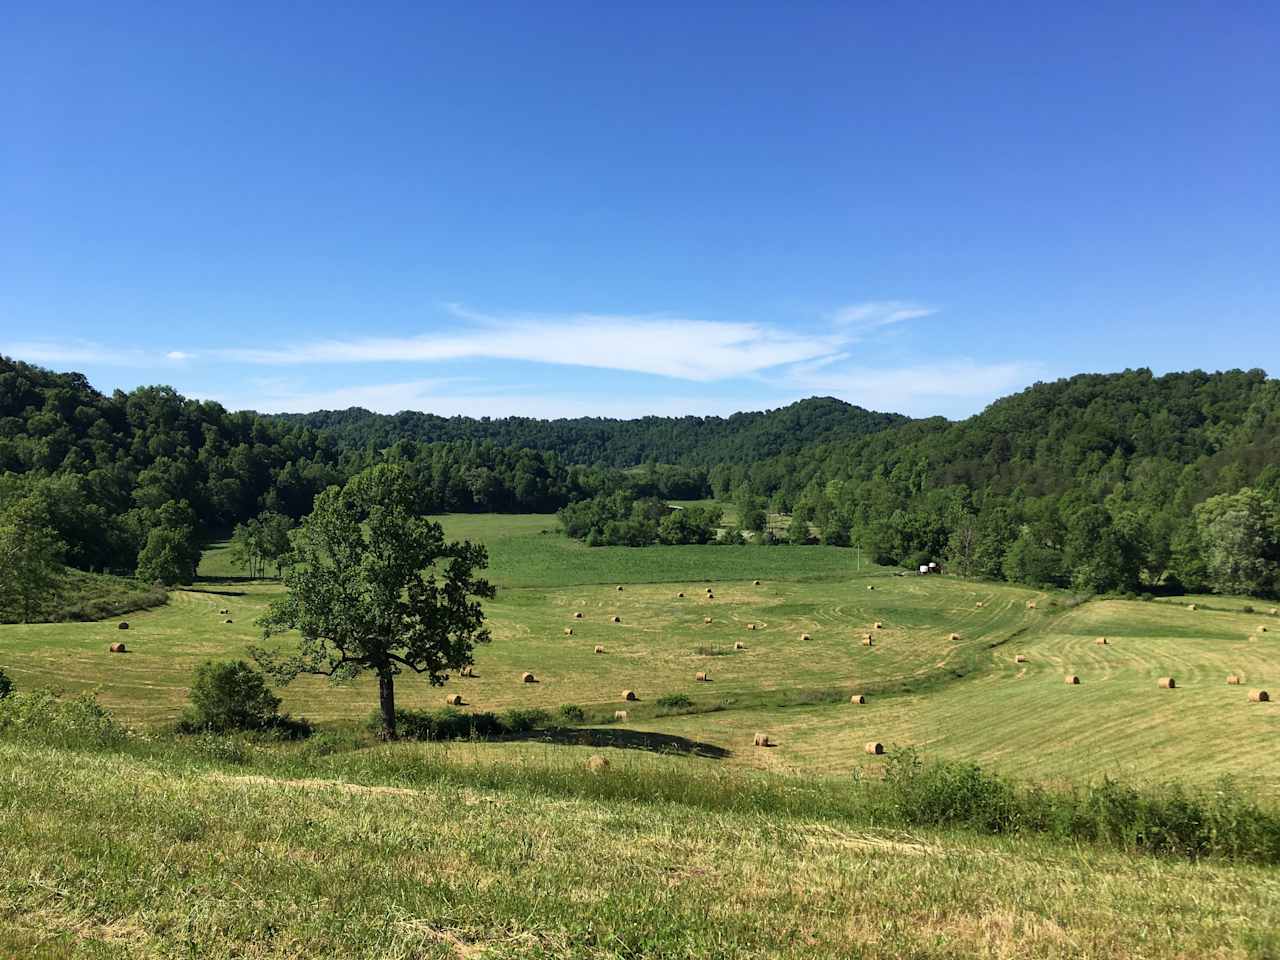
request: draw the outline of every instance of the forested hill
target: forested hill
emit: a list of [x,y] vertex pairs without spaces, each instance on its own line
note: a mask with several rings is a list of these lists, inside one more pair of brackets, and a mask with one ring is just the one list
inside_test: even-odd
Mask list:
[[419,413],[379,416],[363,411],[270,417],[185,398],[166,386],[100,394],[80,374],[52,372],[0,356],[0,532],[30,543],[30,530],[49,529],[72,566],[132,570],[147,545],[185,562],[197,540],[253,518],[297,518],[307,513],[317,492],[376,462],[391,458],[408,466],[421,491],[423,511],[551,511],[594,498],[621,518],[627,497],[695,499],[708,493],[738,502],[737,517],[758,520],[766,508],[793,516],[787,539],[859,545],[883,563],[942,557],[957,572],[1102,591],[1173,583],[1260,594],[1280,590],[1280,384],[1260,371],[1090,374],[1033,386],[962,422],[871,413],[830,398],[815,398],[778,410],[719,418],[646,418],[632,421],[439,418]]
[[1235,571],[1217,586],[1239,592],[1271,592],[1280,576],[1280,383],[1259,370],[1177,373],[1159,377],[1144,369],[1108,375],[1087,374],[1036,386],[998,401],[967,421],[920,420],[874,435],[810,448],[750,465],[720,465],[711,471],[715,493],[771,502],[775,509],[800,513],[821,528],[848,531],[879,560],[899,562],[946,556],[960,572],[1089,589],[1130,589],[1175,578],[1187,587],[1207,584],[1205,562]]
[[909,421],[901,415],[872,412],[830,397],[807,399],[776,410],[737,413],[727,417],[646,417],[630,420],[591,417],[549,420],[522,417],[490,418],[446,417],[410,411],[384,416],[360,408],[276,416],[281,423],[326,431],[343,447],[384,448],[399,440],[412,439],[421,442],[481,440],[505,447],[525,447],[551,453],[568,463],[628,467],[647,462],[698,465],[721,463],[745,464],[796,451],[817,443],[832,442],[874,433]]

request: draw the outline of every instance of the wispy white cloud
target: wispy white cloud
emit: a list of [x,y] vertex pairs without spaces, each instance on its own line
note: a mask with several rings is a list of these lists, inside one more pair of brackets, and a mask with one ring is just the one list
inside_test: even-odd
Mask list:
[[21,341],[0,343],[0,352],[26,362],[63,369],[81,366],[99,366],[145,368],[168,365],[196,358],[195,354],[177,350],[166,352],[129,346],[109,345],[94,341],[76,339],[60,341]]
[[802,333],[758,323],[693,320],[665,315],[572,314],[559,316],[482,314],[454,306],[450,311],[469,326],[460,332],[440,335],[332,339],[265,349],[232,349],[219,352],[224,359],[278,366],[325,363],[428,362],[482,358],[525,361],[630,371],[705,382],[746,375],[786,364],[819,359],[836,353],[847,338],[836,332]]
[[968,358],[953,358],[903,366],[881,367],[862,365],[834,369],[818,368],[811,365],[797,365],[786,372],[790,385],[802,395],[831,394],[868,409],[901,412],[916,416],[969,414],[1000,396],[1028,385],[1044,372],[1039,364],[1018,361],[981,363]]
[[86,340],[56,341],[25,341],[0,343],[0,353],[34,364],[63,368],[80,365],[143,367],[154,365],[160,358],[158,353],[130,347],[109,346]]
[[622,395],[610,397],[570,392],[549,392],[544,389],[517,385],[505,388],[448,378],[340,386],[326,389],[312,389],[295,380],[262,380],[242,392],[219,392],[201,395],[200,399],[217,400],[229,409],[253,409],[263,413],[299,412],[360,407],[380,413],[395,413],[405,410],[423,411],[445,416],[500,417],[516,415],[544,418],[589,416],[627,418],[649,415],[725,415],[762,406],[758,397],[734,396],[664,395],[658,398],[639,398]]
[[935,314],[937,309],[908,301],[890,300],[888,301],[870,301],[846,305],[833,312],[831,319],[837,326],[851,331],[864,332]]

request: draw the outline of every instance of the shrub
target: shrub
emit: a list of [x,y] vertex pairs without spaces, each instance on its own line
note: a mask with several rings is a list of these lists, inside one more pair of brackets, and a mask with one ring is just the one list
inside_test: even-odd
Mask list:
[[249,762],[251,751],[249,743],[241,735],[229,735],[206,728],[191,738],[190,742],[196,754],[205,759],[228,764],[242,765]]
[[658,707],[673,709],[680,709],[687,708],[692,706],[692,701],[686,695],[680,694],[667,694],[659,697],[654,701]]
[[1253,614],[1255,611],[1253,606],[1247,604],[1242,607],[1242,612],[1246,614]]
[[1051,793],[1034,786],[1023,786],[984,771],[974,764],[942,761],[924,762],[914,750],[905,747],[888,755],[883,782],[867,784],[873,801],[878,801],[886,818],[911,826],[959,826],[987,833],[1040,833],[1071,841],[1088,841],[1134,851],[1194,858],[1217,856],[1263,863],[1280,863],[1280,815],[1244,798],[1230,780],[1223,780],[1212,790],[1195,791],[1175,782],[1139,788],[1107,779],[1083,787]]
[[572,704],[563,704],[558,709],[557,713],[558,719],[566,723],[572,723],[579,724],[585,722],[586,718],[585,712],[582,707]]
[[12,693],[0,700],[0,734],[17,739],[57,746],[86,747],[114,746],[123,743],[128,737],[128,731],[114,719],[109,710],[99,704],[93,694],[83,694],[73,698],[61,699],[46,689],[27,693]]
[[287,720],[278,714],[281,699],[272,693],[262,674],[244,661],[208,661],[196,667],[190,692],[191,711],[181,724],[184,731],[203,730],[219,733],[233,731],[268,730]]
[[501,718],[501,722],[505,728],[504,733],[513,734],[523,734],[546,725],[550,721],[550,716],[545,710],[534,708],[517,708],[506,711]]
[[4,673],[3,669],[0,669],[0,699],[7,697],[13,692],[14,686],[9,677]]
[[[425,741],[479,739],[526,733],[547,724],[551,718],[546,711],[538,709],[513,709],[500,716],[490,712],[464,712],[451,707],[438,710],[397,710],[397,731],[402,738]],[[369,729],[378,731],[382,729],[381,716],[376,714],[368,720]]]

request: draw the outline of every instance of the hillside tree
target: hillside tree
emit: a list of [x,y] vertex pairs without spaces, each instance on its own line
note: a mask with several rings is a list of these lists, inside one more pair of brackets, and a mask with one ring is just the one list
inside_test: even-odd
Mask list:
[[377,676],[383,735],[389,739],[396,737],[395,678],[406,670],[425,676],[431,685],[443,685],[450,671],[471,664],[475,644],[490,640],[479,600],[495,596],[494,587],[475,573],[488,563],[484,546],[466,541],[446,541],[442,527],[419,513],[418,490],[401,465],[383,464],[362,471],[341,487],[333,486],[317,497],[315,508],[295,533],[285,581],[286,592],[261,620],[264,640],[291,629],[301,634],[296,650],[290,653],[256,648],[253,657],[277,682],[288,683],[301,674],[323,675],[340,682],[370,672]]
[[1245,488],[1234,494],[1223,494],[1210,498],[1196,507],[1195,514],[1200,540],[1203,544],[1208,577],[1215,590],[1222,593],[1266,594],[1275,590],[1280,579],[1280,519],[1275,506],[1253,489]]
[[0,608],[10,611],[14,617],[22,622],[29,622],[39,608],[41,600],[57,589],[65,571],[62,562],[65,546],[50,525],[39,503],[34,498],[23,498],[9,505],[0,516]]

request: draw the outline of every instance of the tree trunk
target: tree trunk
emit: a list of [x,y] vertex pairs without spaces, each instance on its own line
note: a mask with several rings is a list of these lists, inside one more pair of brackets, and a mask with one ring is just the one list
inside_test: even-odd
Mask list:
[[383,735],[385,739],[392,740],[396,739],[396,726],[394,684],[394,674],[388,669],[379,673],[379,686],[380,708],[383,724]]

